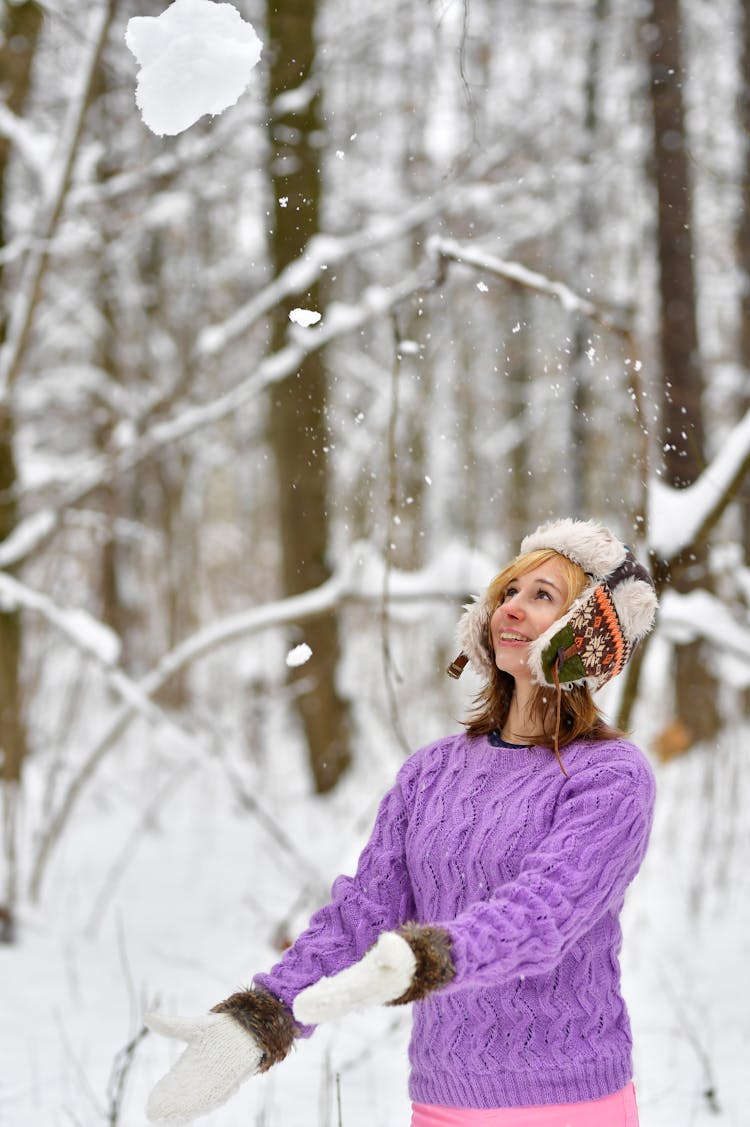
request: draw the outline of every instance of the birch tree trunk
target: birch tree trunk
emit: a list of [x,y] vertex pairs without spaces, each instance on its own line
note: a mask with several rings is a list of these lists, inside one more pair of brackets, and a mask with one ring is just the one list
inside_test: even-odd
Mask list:
[[[273,109],[276,98],[299,87],[310,78],[315,57],[315,23],[317,4],[312,0],[270,0],[267,9],[267,55],[269,59],[269,182],[271,187],[273,224],[269,250],[275,275],[303,253],[308,240],[319,231],[321,138],[320,90],[314,91],[294,109],[280,114]],[[323,355],[317,351],[307,357],[294,375],[275,387],[271,397],[269,435],[276,460],[284,593],[290,596],[318,586],[331,575],[327,559],[329,512],[328,470],[327,377]],[[314,653],[311,661],[290,674],[297,682],[296,704],[307,741],[310,766],[316,790],[321,793],[331,790],[350,763],[347,707],[337,691],[335,679],[339,655],[338,624],[333,614],[305,627],[305,640]],[[296,305],[320,309],[320,285],[316,282],[305,292],[282,302],[272,313],[271,347],[275,352],[284,345],[289,326],[288,313]]]

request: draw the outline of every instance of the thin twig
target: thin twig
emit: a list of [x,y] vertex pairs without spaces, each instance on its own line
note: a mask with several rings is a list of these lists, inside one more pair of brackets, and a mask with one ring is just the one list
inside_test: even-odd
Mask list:
[[381,627],[381,649],[385,682],[391,722],[395,734],[405,754],[409,755],[410,747],[401,722],[395,682],[401,679],[394,662],[390,637],[389,590],[392,563],[395,546],[394,539],[397,517],[398,493],[398,480],[396,438],[399,406],[399,380],[402,358],[397,317],[394,312],[392,319],[395,341],[395,354],[391,382],[391,393],[387,443],[388,479],[388,495],[387,516],[380,623]]
[[[341,577],[334,576],[318,588],[299,596],[291,596],[276,603],[255,608],[200,630],[160,659],[156,666],[138,683],[141,694],[148,698],[154,697],[178,674],[190,664],[221,646],[242,637],[290,622],[308,621],[330,611],[334,607],[360,602],[371,606],[379,597],[358,595],[346,591]],[[120,740],[138,712],[135,702],[129,698],[120,707],[106,730],[69,783],[56,811],[49,819],[40,839],[29,883],[29,895],[34,900],[38,899],[48,860],[85,788],[108,753]],[[399,602],[442,601],[457,594],[442,590],[437,592],[398,596]],[[170,725],[191,742],[195,740],[195,735],[176,719],[169,718]],[[460,592],[457,597],[468,598],[469,592]],[[388,600],[394,602],[395,596],[391,593]]]
[[[70,1042],[62,1019],[59,1013],[54,1013],[55,1021],[60,1034],[65,1055],[77,1078],[80,1088],[98,1119],[102,1118],[104,1111],[97,1095],[92,1089],[83,1065],[76,1055]],[[73,1115],[71,1110],[67,1109],[72,1119]]]
[[460,80],[471,123],[471,144],[474,148],[479,141],[478,130],[477,108],[466,73],[466,49],[469,33],[469,22],[470,18],[469,7],[470,0],[463,0],[462,24],[460,42],[458,55]]
[[[115,1057],[106,1089],[108,1098],[108,1122],[111,1127],[116,1127],[120,1114],[126,1082],[139,1044],[148,1034],[148,1029],[142,1025],[134,1036]],[[117,933],[118,953],[131,1007],[131,1021],[140,1023],[140,1014],[138,1009],[132,973],[128,956],[122,919],[117,917]],[[144,1009],[158,1009],[158,998],[152,1005],[147,1004]]]
[[147,804],[130,833],[125,844],[109,870],[95,899],[85,929],[87,938],[94,938],[103,916],[144,836],[144,830],[153,819],[155,813],[164,803],[170,792],[176,791],[195,769],[195,762],[189,761],[180,764],[177,770],[171,773]]
[[264,807],[255,793],[246,788],[230,764],[222,757],[221,762],[234,791],[235,796],[241,805],[252,813],[274,843],[291,861],[298,880],[301,873],[306,873],[310,888],[304,890],[305,897],[310,889],[318,902],[326,897],[328,890],[326,882],[307,857],[298,849],[293,840],[284,831],[277,820]]
[[722,1114],[722,1108],[719,1100],[716,1080],[710,1056],[695,1025],[690,1019],[678,993],[672,984],[663,965],[661,971],[662,982],[677,1014],[684,1036],[693,1049],[701,1065],[703,1072],[703,1085],[702,1094],[713,1114],[718,1115]]
[[50,541],[57,533],[67,510],[87,500],[96,490],[130,472],[145,460],[153,457],[165,447],[188,438],[201,429],[229,418],[272,386],[298,370],[305,357],[314,353],[338,339],[356,331],[377,318],[388,315],[395,306],[432,288],[435,278],[422,269],[387,287],[374,286],[365,291],[360,301],[353,305],[338,305],[321,328],[302,330],[279,351],[264,358],[249,376],[228,392],[205,404],[184,408],[168,421],[155,423],[132,445],[86,466],[79,479],[64,488],[54,505],[26,517],[0,546],[0,568],[16,567]]
[[133,1024],[140,1023],[140,1010],[138,1006],[137,997],[127,947],[125,931],[121,915],[118,911],[116,919],[116,934],[118,955],[131,1009],[131,1019]]
[[46,199],[42,201],[34,227],[38,237],[29,249],[9,319],[6,338],[0,353],[0,399],[6,400],[21,369],[47,265],[50,241],[58,226],[71,181],[74,163],[83,132],[84,121],[100,60],[117,5],[117,0],[104,0],[91,17],[89,28],[91,45],[80,73],[79,83],[70,100],[67,117],[61,131],[60,156],[56,179]]
[[115,1056],[107,1086],[108,1107],[107,1112],[107,1123],[112,1127],[117,1127],[122,1107],[123,1096],[130,1071],[133,1065],[138,1047],[149,1033],[147,1027],[143,1026],[138,1032]]

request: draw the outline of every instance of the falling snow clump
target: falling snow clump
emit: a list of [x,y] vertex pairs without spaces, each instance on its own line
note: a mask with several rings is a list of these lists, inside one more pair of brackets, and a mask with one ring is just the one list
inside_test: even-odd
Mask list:
[[293,668],[298,667],[306,663],[312,655],[312,651],[309,645],[302,643],[289,651],[286,657],[286,666]]
[[157,135],[175,135],[184,131],[205,115],[216,115],[235,104],[248,85],[251,72],[260,59],[262,43],[252,26],[244,20],[233,5],[212,0],[176,0],[157,17],[136,17],[129,20],[125,36],[127,46],[139,64],[136,92],[136,102],[145,125]]
[[320,321],[322,315],[318,312],[301,308],[295,308],[290,311],[289,316],[290,321],[303,327],[308,327]]

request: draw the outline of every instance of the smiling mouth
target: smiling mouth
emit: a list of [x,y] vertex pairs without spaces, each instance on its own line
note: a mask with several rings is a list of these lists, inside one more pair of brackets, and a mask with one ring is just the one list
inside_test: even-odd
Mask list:
[[530,638],[522,635],[504,631],[499,634],[499,640],[505,642],[529,642]]

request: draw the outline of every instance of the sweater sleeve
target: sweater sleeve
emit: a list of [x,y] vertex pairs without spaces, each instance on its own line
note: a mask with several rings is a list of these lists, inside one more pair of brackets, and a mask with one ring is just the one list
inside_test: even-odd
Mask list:
[[451,935],[456,976],[444,991],[452,992],[461,988],[497,985],[519,975],[535,975],[550,972],[577,941],[609,911],[619,911],[627,888],[643,861],[651,826],[655,791],[653,775],[645,760],[600,763],[583,768],[563,784],[549,831],[523,861],[517,877],[497,888],[489,900],[475,903],[452,920],[439,924]]
[[254,983],[270,992],[290,1006],[299,992],[324,976],[330,976],[346,968],[361,958],[383,931],[391,930],[414,916],[415,906],[405,855],[405,838],[408,821],[408,794],[413,773],[407,760],[395,785],[385,796],[380,804],[372,834],[360,857],[354,877],[340,876],[333,883],[330,902],[313,915],[308,926],[269,973],[255,976]]

